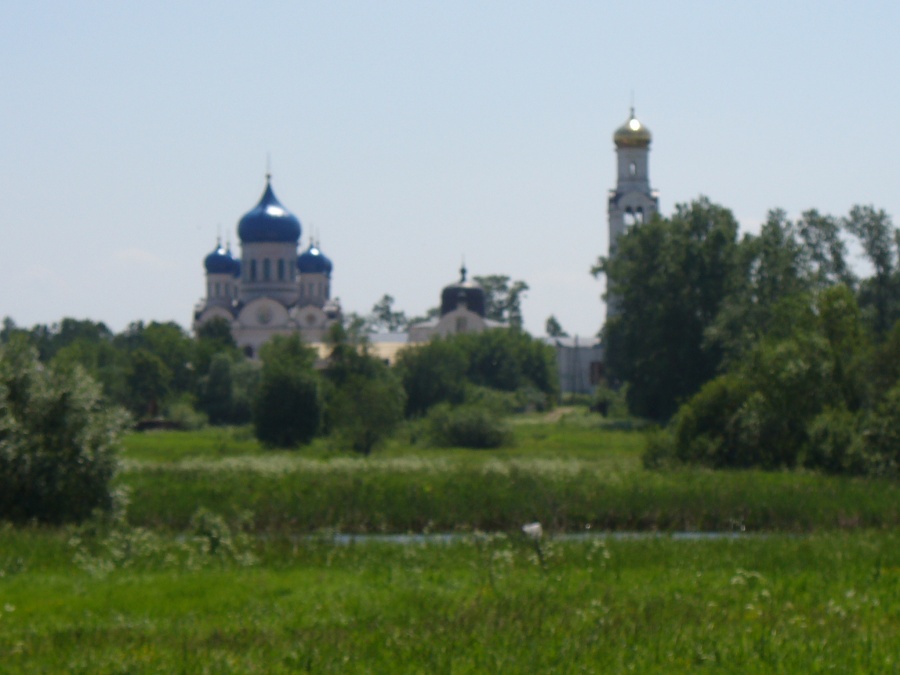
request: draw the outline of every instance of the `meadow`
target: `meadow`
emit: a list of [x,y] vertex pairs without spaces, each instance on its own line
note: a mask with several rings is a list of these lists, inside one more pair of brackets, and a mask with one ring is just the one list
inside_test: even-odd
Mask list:
[[[261,449],[245,429],[226,429],[129,435],[118,482],[130,492],[130,505],[120,516],[67,528],[0,527],[0,672],[375,673],[687,672],[706,667],[729,672],[895,672],[900,665],[900,557],[897,486],[887,481],[840,479],[802,472],[645,471],[640,464],[642,432],[614,429],[585,414],[558,412],[554,417],[519,417],[515,423],[516,446],[500,451],[435,450],[411,444],[415,428],[369,458],[334,451],[324,442],[294,453]],[[335,533],[428,533],[453,533],[452,537],[419,538],[403,544],[376,538],[340,539]],[[524,535],[520,526],[534,519],[543,523],[546,536],[537,542]]]

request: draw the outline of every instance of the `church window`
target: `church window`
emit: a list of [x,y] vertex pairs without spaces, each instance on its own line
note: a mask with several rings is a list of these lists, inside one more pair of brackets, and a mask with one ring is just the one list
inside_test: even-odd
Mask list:
[[250,261],[250,281],[257,281],[257,261],[254,259]]
[[263,259],[263,279],[268,282],[271,278],[271,261],[268,259]]
[[221,293],[221,289],[220,284],[221,283],[217,282],[215,284],[215,297],[219,297]]
[[284,260],[279,258],[278,263],[278,280],[283,282],[284,278],[284,273],[285,269],[284,264]]
[[625,225],[628,226],[635,224],[636,220],[635,214],[631,207],[627,207],[625,211],[624,218]]
[[632,161],[629,166],[629,173],[632,177],[636,175],[636,164]]
[[635,213],[635,222],[638,223],[643,223],[644,221],[644,214],[643,209],[642,207],[638,207]]

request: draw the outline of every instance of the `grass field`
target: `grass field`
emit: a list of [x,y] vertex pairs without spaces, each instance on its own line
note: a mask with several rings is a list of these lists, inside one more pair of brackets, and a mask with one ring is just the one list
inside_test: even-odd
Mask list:
[[[645,471],[640,464],[641,433],[611,430],[585,414],[516,419],[516,446],[502,451],[430,450],[399,440],[369,458],[333,451],[323,442],[297,452],[272,452],[259,447],[246,429],[129,435],[119,481],[132,492],[125,518],[57,529],[0,527],[0,672],[150,673],[259,673],[326,672],[377,673],[692,672],[703,667],[726,672],[896,672],[900,665],[900,545],[896,483],[784,472]],[[375,540],[341,544],[333,533],[454,532],[456,536],[399,544]],[[539,519],[548,534],[538,545],[524,536],[521,525]],[[725,531],[719,538],[679,539],[664,531]]]
[[[192,545],[169,538],[156,542],[149,554],[139,546],[113,564],[74,566],[64,532],[2,532],[2,549],[21,553],[15,561],[6,560],[0,584],[0,648],[3,672],[139,673],[143,672],[558,673],[589,672],[688,672],[705,665],[731,672],[893,672],[898,666],[896,646],[900,641],[900,541],[888,533],[851,533],[680,542],[665,536],[642,539],[606,539],[542,545],[543,567],[533,547],[519,536],[470,537],[456,543],[404,546],[372,543],[345,547],[313,540],[252,540],[253,558],[238,559],[206,553],[184,558],[177,552]],[[168,564],[155,557],[168,549]]]
[[433,450],[398,441],[370,457],[329,451],[323,442],[298,452],[274,452],[261,449],[245,430],[214,430],[198,433],[165,433],[129,436],[121,482],[131,490],[130,522],[180,532],[201,505],[232,519],[244,513],[252,512],[256,530],[271,532],[315,532],[328,529],[345,532],[514,531],[525,522],[539,520],[551,531],[618,530],[791,531],[894,527],[900,524],[900,491],[896,482],[867,479],[846,479],[799,472],[715,471],[694,468],[667,472],[645,471],[641,466],[642,434],[603,428],[597,418],[574,413],[549,423],[538,417],[522,418],[515,426],[516,446],[499,451]]

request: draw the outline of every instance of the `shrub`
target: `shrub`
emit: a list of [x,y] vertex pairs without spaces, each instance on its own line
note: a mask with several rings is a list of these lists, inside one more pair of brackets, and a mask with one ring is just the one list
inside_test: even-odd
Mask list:
[[90,516],[95,509],[111,511],[115,500],[111,484],[117,465],[116,453],[120,434],[128,420],[125,412],[103,407],[101,389],[79,366],[67,368],[45,367],[39,364],[36,350],[22,345],[8,345],[0,350],[0,517],[16,522],[35,520],[50,523],[79,522]]
[[289,335],[276,335],[261,347],[260,354],[263,363],[259,382],[253,402],[253,421],[256,438],[265,445],[281,447],[292,447],[310,442],[320,429],[323,412],[322,398],[319,379],[312,369],[317,354],[297,334]]
[[496,448],[511,444],[512,440],[511,430],[496,413],[487,408],[471,405],[452,406],[441,404],[433,408],[428,416],[428,429],[431,443],[438,447],[460,447],[478,449]]
[[810,424],[808,430],[808,443],[803,464],[808,468],[820,469],[829,473],[842,474],[842,473],[861,474],[866,471],[866,460],[862,446],[862,438],[858,432],[858,417],[844,408],[828,408],[817,416]]

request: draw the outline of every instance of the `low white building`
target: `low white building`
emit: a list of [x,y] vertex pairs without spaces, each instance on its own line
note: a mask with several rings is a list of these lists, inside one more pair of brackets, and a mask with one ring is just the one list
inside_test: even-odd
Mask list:
[[545,343],[553,347],[556,351],[560,388],[561,393],[588,394],[593,393],[603,377],[603,363],[604,351],[600,339],[596,337],[550,337],[542,338]]

